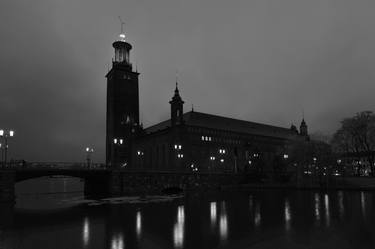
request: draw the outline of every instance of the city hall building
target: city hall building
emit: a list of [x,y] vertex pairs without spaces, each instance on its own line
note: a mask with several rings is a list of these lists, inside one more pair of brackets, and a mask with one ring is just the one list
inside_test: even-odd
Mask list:
[[139,101],[138,72],[134,71],[129,59],[129,54],[132,46],[125,41],[125,35],[121,34],[119,40],[113,43],[115,54],[110,71],[106,74],[107,82],[106,152],[106,163],[108,167],[141,170],[195,172],[242,172],[254,169],[268,171],[274,169],[278,162],[287,156],[288,145],[297,139],[308,139],[308,132],[306,122],[302,120],[299,132],[294,124],[289,128],[285,128],[203,113],[192,110],[184,113],[184,102],[180,94],[177,83],[170,102],[170,119],[164,121],[146,128],[143,127],[139,120]]

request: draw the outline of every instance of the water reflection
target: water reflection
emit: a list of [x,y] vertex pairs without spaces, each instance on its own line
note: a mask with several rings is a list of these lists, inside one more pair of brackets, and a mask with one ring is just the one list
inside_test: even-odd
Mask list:
[[82,232],[82,236],[84,247],[87,247],[89,240],[90,233],[89,228],[89,220],[86,216],[84,219]]
[[137,238],[139,239],[141,236],[141,229],[142,229],[141,225],[142,219],[141,212],[139,211],[137,211],[136,216],[136,230]]
[[290,229],[291,218],[290,205],[288,200],[286,198],[285,203],[284,213],[285,223],[285,227],[288,232]]
[[211,225],[212,229],[216,224],[217,216],[217,209],[216,202],[211,202],[210,205],[210,215]]
[[314,194],[315,206],[314,204],[315,216],[316,220],[319,224],[320,220],[320,197],[318,193],[316,193]]
[[226,206],[224,201],[222,202],[221,203],[220,217],[219,224],[220,238],[223,242],[224,241],[227,239],[228,233],[228,225],[227,221]]
[[184,206],[178,206],[177,213],[177,221],[174,226],[173,239],[175,248],[181,248],[183,247],[184,239],[184,223],[185,219]]
[[366,218],[366,211],[365,206],[366,202],[365,195],[363,191],[362,190],[360,195],[361,203],[361,208],[363,217]]
[[328,194],[325,194],[324,198],[325,212],[326,225],[327,227],[330,226],[330,217],[329,202],[329,198]]
[[254,222],[256,227],[259,227],[261,223],[261,216],[260,209],[260,205],[258,202],[255,207],[255,211]]
[[339,214],[340,218],[343,218],[345,210],[344,209],[344,196],[343,191],[339,191],[338,194],[338,198],[339,210]]
[[112,237],[111,244],[111,249],[124,249],[124,241],[123,236],[120,232],[120,234],[116,234]]

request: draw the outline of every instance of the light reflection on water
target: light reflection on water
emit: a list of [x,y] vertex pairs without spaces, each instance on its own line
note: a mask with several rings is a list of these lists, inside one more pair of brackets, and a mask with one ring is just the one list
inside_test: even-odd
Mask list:
[[330,213],[329,202],[329,198],[328,194],[325,194],[324,197],[325,212],[326,226],[329,227],[330,225]]
[[118,234],[114,234],[111,241],[111,249],[124,249],[124,239],[122,233],[116,233]]
[[184,243],[184,229],[185,215],[184,206],[178,206],[177,211],[177,220],[174,226],[173,235],[173,239],[175,248],[182,248]]
[[284,212],[285,224],[285,228],[288,232],[290,230],[291,224],[291,214],[289,201],[286,198],[285,203]]
[[217,216],[217,206],[216,202],[210,202],[210,216],[211,224],[211,228],[214,228],[216,224]]
[[140,239],[141,235],[142,226],[141,222],[142,224],[142,219],[141,212],[139,211],[137,211],[136,216],[136,230],[137,238]]
[[255,210],[254,223],[256,227],[259,227],[261,224],[261,216],[260,207],[260,203],[256,203]]
[[83,225],[83,229],[82,234],[84,247],[87,247],[90,239],[90,232],[89,221],[88,217],[85,217]]
[[366,218],[366,209],[365,207],[366,203],[365,194],[362,190],[361,193],[360,197],[361,201],[361,208],[363,217]]
[[314,205],[315,217],[318,224],[320,221],[320,197],[318,193],[315,193],[314,196],[314,200],[315,200]]
[[343,191],[338,191],[338,196],[339,212],[340,218],[343,218],[344,216],[345,209],[344,206],[344,195]]
[[[229,248],[238,241],[244,241],[248,245],[265,237],[272,241],[274,235],[271,231],[285,231],[280,235],[285,237],[277,240],[292,244],[299,243],[312,244],[320,234],[328,231],[340,235],[345,231],[346,236],[342,241],[352,240],[354,245],[363,243],[367,245],[352,248],[372,248],[371,225],[375,223],[375,216],[371,207],[372,193],[360,192],[333,191],[326,193],[311,191],[304,191],[302,196],[299,191],[278,191],[271,190],[230,193],[216,193],[211,196],[202,195],[188,196],[168,202],[141,203],[105,204],[98,206],[90,206],[85,204],[66,210],[59,211],[60,218],[55,220],[55,215],[51,216],[44,215],[45,209],[38,214],[44,221],[38,220],[38,215],[33,218],[33,214],[27,214],[25,222],[22,215],[15,213],[14,229],[0,235],[0,248],[20,248],[16,241],[23,240],[22,248],[28,249],[41,248],[79,248],[125,249],[132,248],[140,249],[147,248],[167,248],[171,247],[185,249],[214,248],[225,246]],[[45,242],[37,242],[41,236],[56,247],[43,247]],[[269,248],[279,248],[277,243]],[[235,248],[248,248],[245,246],[238,246]],[[316,245],[309,248],[322,248]],[[364,231],[359,235],[355,235],[359,231]],[[291,248],[286,244],[283,248]],[[302,226],[307,229],[297,229]],[[355,215],[348,215],[349,211]],[[72,229],[65,229],[68,225]]]
[[223,241],[227,240],[228,232],[228,225],[226,209],[226,204],[223,200],[221,203],[220,212],[219,227],[220,235],[220,239]]

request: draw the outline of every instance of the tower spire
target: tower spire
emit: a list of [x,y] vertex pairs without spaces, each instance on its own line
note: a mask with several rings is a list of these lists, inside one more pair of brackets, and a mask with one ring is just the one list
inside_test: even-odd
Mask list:
[[184,102],[181,97],[179,93],[178,84],[177,73],[176,75],[176,87],[174,92],[174,96],[173,96],[171,101],[169,101],[169,102],[171,106],[171,124],[172,126],[183,123],[183,106]]
[[119,36],[121,40],[121,41],[125,41],[125,35],[123,30],[125,23],[125,21],[124,23],[119,15],[118,17],[120,21],[121,27],[121,32]]

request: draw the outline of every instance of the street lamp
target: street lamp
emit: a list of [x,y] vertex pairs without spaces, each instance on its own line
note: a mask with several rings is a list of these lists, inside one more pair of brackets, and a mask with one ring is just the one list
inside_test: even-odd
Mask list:
[[91,156],[94,151],[93,148],[86,147],[86,156],[87,164],[87,168],[90,169],[91,165]]
[[8,138],[13,137],[15,133],[13,130],[5,130],[1,129],[0,132],[0,137],[4,139],[4,150],[5,154],[3,162],[3,167],[6,167],[7,161],[8,142]]

